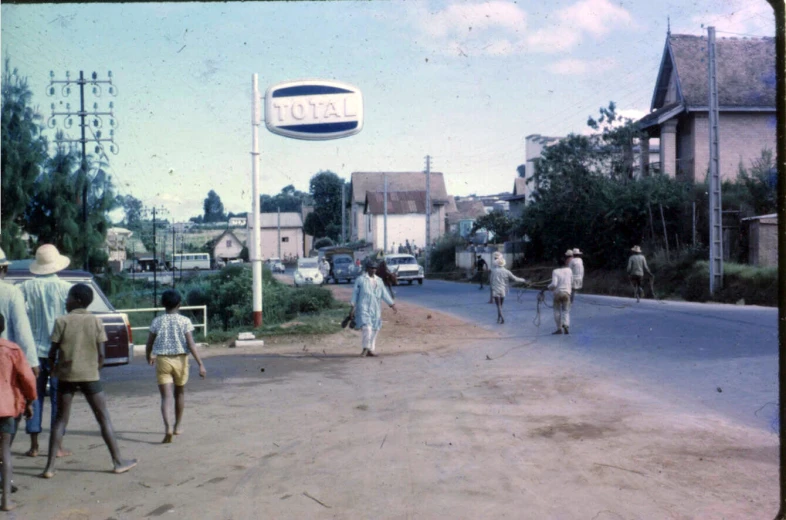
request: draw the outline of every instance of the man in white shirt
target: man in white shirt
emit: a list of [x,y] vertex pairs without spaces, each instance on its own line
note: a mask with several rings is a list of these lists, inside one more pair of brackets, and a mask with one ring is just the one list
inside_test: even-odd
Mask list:
[[573,276],[572,281],[571,303],[573,303],[577,292],[583,288],[584,267],[581,250],[575,247],[572,251],[573,255],[568,266],[571,268]]
[[557,330],[551,334],[569,334],[570,320],[570,313],[573,273],[569,266],[569,264],[573,256],[572,250],[568,250],[565,254],[563,261],[563,267],[554,269],[552,273],[552,280],[548,289],[553,291],[553,306],[554,318],[557,326]]

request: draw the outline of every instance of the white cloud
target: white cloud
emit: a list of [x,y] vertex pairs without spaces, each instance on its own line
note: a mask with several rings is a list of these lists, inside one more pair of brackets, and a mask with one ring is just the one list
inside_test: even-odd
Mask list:
[[718,37],[725,36],[723,32],[758,35],[763,36],[774,36],[775,30],[773,8],[764,0],[728,0],[722,4],[724,11],[691,16],[692,25],[685,30],[681,28],[679,32],[706,35],[708,26],[714,26],[719,33]]
[[590,73],[594,73],[607,71],[616,67],[616,61],[608,58],[593,60],[585,60],[569,58],[558,61],[547,66],[547,70],[553,74],[564,75],[584,75]]
[[631,14],[621,6],[613,4],[608,0],[580,0],[580,1],[559,10],[554,14],[555,22],[551,25],[530,33],[527,38],[529,51],[538,52],[559,52],[570,49],[579,43],[587,34],[597,39],[620,27],[633,28],[637,26]]
[[476,32],[494,28],[502,28],[514,31],[523,29],[526,25],[526,13],[513,3],[501,1],[495,1],[478,4],[455,4],[448,7],[444,10],[433,14],[428,21],[425,27],[426,32],[436,37],[443,37],[451,35],[463,35],[472,31]]

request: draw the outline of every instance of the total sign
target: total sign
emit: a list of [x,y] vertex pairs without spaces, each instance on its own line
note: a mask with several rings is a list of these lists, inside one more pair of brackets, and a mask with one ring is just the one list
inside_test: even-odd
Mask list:
[[359,89],[349,84],[327,80],[304,80],[280,83],[269,87],[265,94],[265,124],[269,131],[287,137],[308,140],[324,140],[340,138],[356,134],[362,129],[363,119],[363,104],[362,95]]

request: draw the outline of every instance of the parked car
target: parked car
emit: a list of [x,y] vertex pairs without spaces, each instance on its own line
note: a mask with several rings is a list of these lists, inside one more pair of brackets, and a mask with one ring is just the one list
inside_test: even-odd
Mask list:
[[360,274],[360,269],[356,264],[354,259],[351,255],[345,254],[337,254],[332,257],[331,274],[333,281],[337,284],[344,280],[350,283]]
[[399,283],[403,281],[408,281],[410,286],[415,280],[422,285],[424,277],[424,269],[418,263],[414,256],[409,254],[390,254],[383,257],[388,270],[396,274],[396,277]]
[[[100,317],[104,325],[108,340],[105,346],[105,366],[127,365],[133,358],[133,340],[131,327],[127,314],[118,312],[113,306],[97,284],[92,274],[88,272],[77,270],[65,270],[57,273],[58,277],[72,284],[83,283],[89,286],[93,290],[94,298],[88,310]],[[12,262],[5,281],[14,284],[18,284],[35,276],[24,266],[25,261]]]
[[321,285],[325,281],[319,269],[319,259],[315,257],[298,259],[297,266],[294,276],[294,284],[296,288],[302,285]]
[[274,273],[285,273],[285,267],[280,258],[276,257],[272,257],[267,259],[266,263],[273,274]]

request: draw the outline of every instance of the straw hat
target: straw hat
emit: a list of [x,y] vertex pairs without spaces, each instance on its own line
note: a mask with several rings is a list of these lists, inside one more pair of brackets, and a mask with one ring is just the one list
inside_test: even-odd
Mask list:
[[572,257],[573,255],[574,254],[572,249],[568,249],[565,253],[564,256],[568,257]]
[[56,273],[68,267],[70,260],[67,256],[61,255],[55,246],[51,244],[44,244],[37,249],[35,256],[35,261],[30,265],[29,269],[31,273],[39,275],[44,275]]
[[574,248],[572,251],[574,256],[582,255],[583,254],[580,250],[579,248]]
[[8,260],[4,251],[1,247],[0,249],[0,267],[2,267],[10,265],[10,261]]
[[494,258],[494,264],[498,267],[504,267],[506,264],[506,260],[505,262],[504,256],[500,255],[500,256]]
[[497,251],[494,251],[492,255],[494,259],[495,259],[499,258],[503,256],[501,252]]
[[640,246],[636,245],[631,248],[631,251],[635,253],[642,253]]

